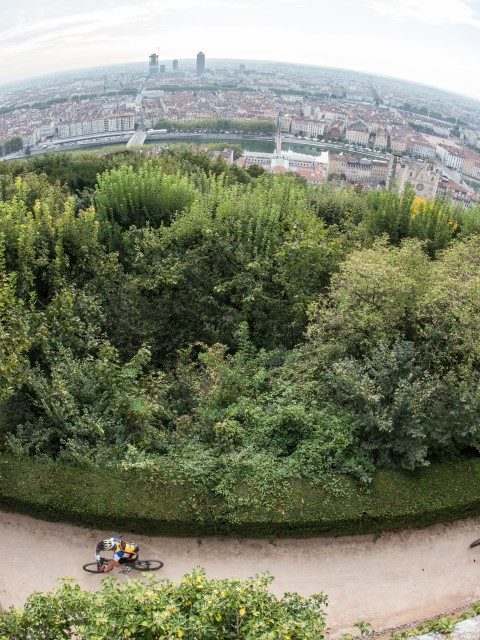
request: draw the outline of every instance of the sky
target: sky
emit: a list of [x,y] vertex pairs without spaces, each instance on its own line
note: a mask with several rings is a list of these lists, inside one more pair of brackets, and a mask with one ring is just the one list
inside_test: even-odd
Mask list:
[[193,58],[200,49],[210,58],[273,60],[352,69],[420,82],[480,99],[480,74],[477,69],[480,58],[480,0],[132,0],[50,0],[43,2],[36,0],[0,0],[0,83],[64,70],[146,60],[151,52],[156,51],[162,59]]

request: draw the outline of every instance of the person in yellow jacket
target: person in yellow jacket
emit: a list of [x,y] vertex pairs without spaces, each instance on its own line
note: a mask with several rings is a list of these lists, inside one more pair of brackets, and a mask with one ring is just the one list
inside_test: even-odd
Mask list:
[[139,547],[136,543],[127,543],[119,538],[113,537],[102,541],[97,544],[95,558],[98,563],[100,560],[100,551],[107,550],[113,551],[113,558],[107,565],[99,567],[99,571],[105,573],[111,571],[114,567],[129,563],[138,559]]

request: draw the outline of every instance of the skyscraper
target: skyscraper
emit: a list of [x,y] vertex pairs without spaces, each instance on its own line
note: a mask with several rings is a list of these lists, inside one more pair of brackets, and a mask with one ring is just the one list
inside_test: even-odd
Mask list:
[[156,53],[152,53],[149,57],[149,74],[150,76],[155,75],[157,75],[159,71],[158,62],[158,56]]
[[196,69],[197,76],[200,76],[204,74],[205,70],[205,55],[204,53],[200,51],[197,56]]
[[161,66],[160,64],[159,71],[160,69],[160,74],[165,74],[166,68],[166,67],[163,63]]
[[179,63],[178,59],[174,59],[172,64],[172,68],[174,72],[177,72],[179,69]]

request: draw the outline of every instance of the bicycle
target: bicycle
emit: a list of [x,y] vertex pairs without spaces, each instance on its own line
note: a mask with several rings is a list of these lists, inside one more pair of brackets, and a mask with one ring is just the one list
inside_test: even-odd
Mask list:
[[[138,560],[127,561],[121,564],[121,567],[126,568],[121,570],[121,572],[126,572],[135,569],[142,572],[159,570],[163,567],[164,563],[158,560],[150,559],[143,560],[137,559]],[[83,570],[92,573],[100,573],[101,568],[109,564],[110,560],[101,556],[99,561],[83,565]]]

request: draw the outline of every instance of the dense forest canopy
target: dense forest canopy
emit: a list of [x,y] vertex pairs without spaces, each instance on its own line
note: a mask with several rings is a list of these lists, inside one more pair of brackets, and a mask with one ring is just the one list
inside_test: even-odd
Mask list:
[[223,161],[180,149],[149,159],[135,153],[52,155],[0,165],[0,448],[3,452],[87,464],[166,467],[224,486],[250,472],[276,478],[301,477],[322,481],[344,472],[366,480],[379,468],[416,469],[436,461],[478,454],[480,443],[480,208],[463,209],[447,201],[418,199],[408,190],[404,193],[311,187],[293,175],[274,176],[227,166]]

